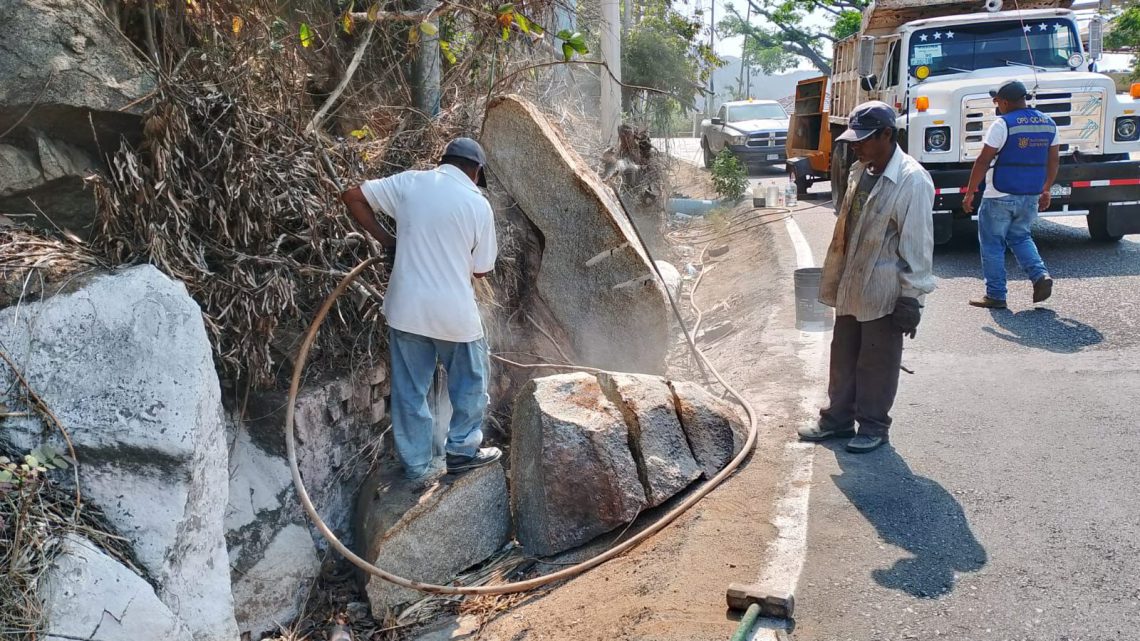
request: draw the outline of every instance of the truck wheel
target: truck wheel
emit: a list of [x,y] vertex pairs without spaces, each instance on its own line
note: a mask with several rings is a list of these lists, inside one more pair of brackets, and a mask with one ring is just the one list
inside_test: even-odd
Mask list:
[[1124,236],[1109,233],[1108,226],[1108,203],[1099,203],[1089,206],[1090,211],[1086,218],[1090,235],[1093,240],[1099,242],[1119,242]]
[[715,157],[710,150],[707,139],[703,138],[701,140],[701,146],[703,154],[703,166],[707,169],[711,169],[715,161]]
[[848,146],[846,142],[838,142],[833,146],[830,167],[830,176],[833,202],[837,212],[842,203],[847,187],[847,181],[850,168]]
[[808,194],[808,191],[812,183],[805,177],[798,174],[794,168],[790,171],[791,181],[795,184],[798,196],[802,197]]

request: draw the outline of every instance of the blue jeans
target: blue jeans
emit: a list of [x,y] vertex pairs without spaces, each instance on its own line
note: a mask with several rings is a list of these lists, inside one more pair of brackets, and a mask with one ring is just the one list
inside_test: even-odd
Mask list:
[[1038,214],[1038,196],[1021,195],[998,198],[983,198],[978,211],[978,222],[980,251],[987,296],[993,299],[1004,301],[1007,297],[1005,260],[1006,248],[1011,250],[1021,268],[1034,283],[1048,272],[1032,238],[1030,229]]
[[404,467],[406,477],[413,478],[428,472],[432,464],[433,446],[433,418],[429,408],[428,395],[433,380],[437,362],[441,362],[447,371],[448,393],[452,406],[452,414],[445,448],[447,454],[469,456],[477,453],[483,438],[482,425],[489,398],[487,391],[488,367],[488,348],[484,339],[466,343],[455,343],[390,329],[392,425],[396,452]]

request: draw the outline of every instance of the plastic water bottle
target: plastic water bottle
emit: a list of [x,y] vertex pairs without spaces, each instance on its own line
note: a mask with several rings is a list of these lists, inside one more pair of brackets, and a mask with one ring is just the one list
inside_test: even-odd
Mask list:
[[790,208],[796,206],[797,202],[797,189],[795,184],[789,177],[789,182],[785,188],[785,198],[786,206]]

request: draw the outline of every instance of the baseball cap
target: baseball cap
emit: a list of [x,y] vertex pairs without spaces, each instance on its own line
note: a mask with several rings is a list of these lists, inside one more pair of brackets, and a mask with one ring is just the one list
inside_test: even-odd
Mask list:
[[848,128],[837,140],[851,142],[864,140],[881,129],[896,127],[896,113],[894,109],[882,101],[869,101],[856,106],[849,115]]
[[1028,92],[1025,86],[1021,81],[1015,80],[1011,80],[1004,83],[996,90],[989,90],[990,98],[1001,98],[1005,100],[1015,101],[1023,98],[1027,96]]
[[483,149],[479,143],[473,139],[466,137],[461,137],[453,140],[446,146],[443,156],[448,158],[448,156],[466,159],[479,165],[480,169],[477,184],[480,187],[486,187],[487,185],[483,168],[487,165],[486,157]]

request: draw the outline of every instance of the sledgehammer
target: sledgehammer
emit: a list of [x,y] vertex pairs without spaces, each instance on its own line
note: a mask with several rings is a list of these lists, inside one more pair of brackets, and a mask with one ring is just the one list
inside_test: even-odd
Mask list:
[[761,616],[786,619],[791,619],[794,611],[794,595],[788,592],[768,589],[760,586],[735,583],[730,585],[726,593],[727,604],[730,610],[741,610],[745,612],[731,641],[745,641],[757,621]]

